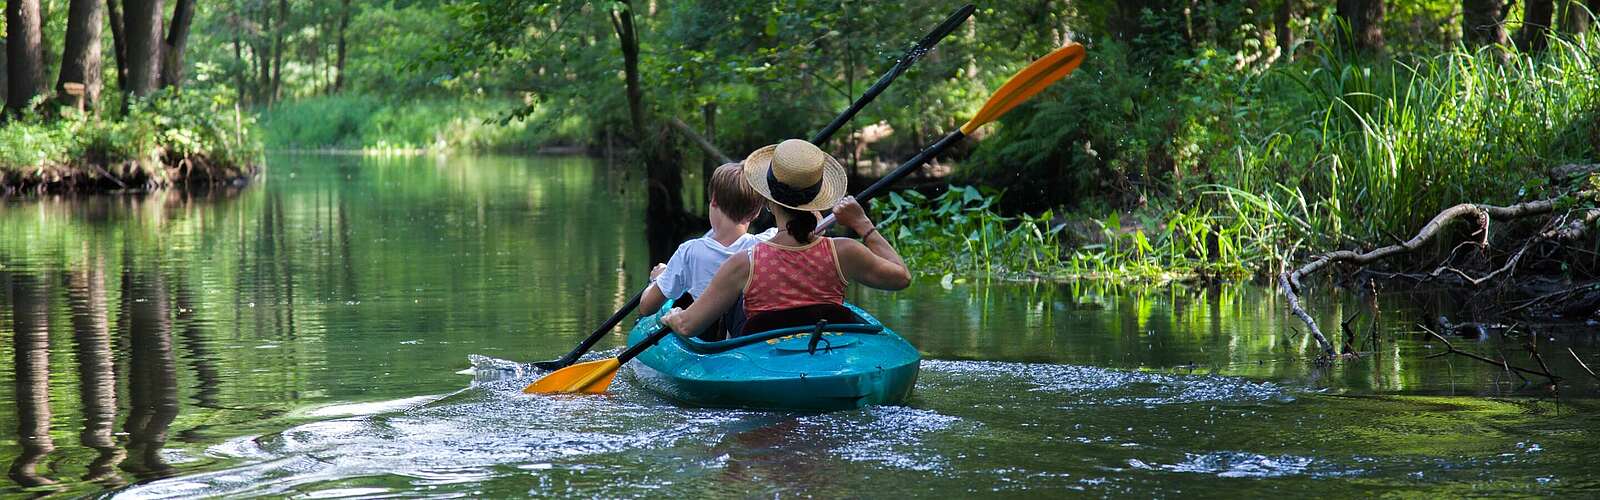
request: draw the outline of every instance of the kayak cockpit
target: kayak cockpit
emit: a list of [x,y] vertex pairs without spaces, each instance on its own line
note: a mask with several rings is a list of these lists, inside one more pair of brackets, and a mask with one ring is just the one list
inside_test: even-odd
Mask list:
[[831,333],[877,334],[885,330],[881,324],[867,323],[824,324],[783,328],[717,341],[705,341],[692,337],[679,335],[678,339],[687,350],[700,354],[715,354],[757,343],[781,340],[785,337],[797,336],[824,335]]

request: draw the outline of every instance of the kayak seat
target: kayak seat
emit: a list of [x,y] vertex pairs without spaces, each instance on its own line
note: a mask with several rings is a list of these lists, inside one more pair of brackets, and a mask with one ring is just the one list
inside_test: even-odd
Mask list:
[[755,314],[745,320],[740,336],[778,329],[799,326],[814,326],[818,321],[825,320],[831,324],[867,323],[845,306],[834,304],[817,304],[782,310]]
[[868,321],[844,306],[830,306],[837,309],[810,306],[756,315],[745,322],[747,334],[721,341],[707,341],[678,334],[679,341],[686,349],[701,354],[713,354],[790,335],[810,334],[815,330],[817,321],[825,319],[829,322],[822,331],[840,333],[877,334],[884,331],[883,325]]

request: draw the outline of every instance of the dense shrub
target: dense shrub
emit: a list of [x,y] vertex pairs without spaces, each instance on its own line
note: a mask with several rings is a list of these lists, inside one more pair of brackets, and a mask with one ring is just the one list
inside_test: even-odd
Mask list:
[[254,117],[236,108],[231,93],[224,90],[192,89],[181,91],[166,89],[145,98],[132,100],[124,107],[115,95],[110,96],[99,114],[82,114],[73,109],[44,105],[25,115],[8,121],[0,129],[0,168],[23,172],[49,167],[67,167],[89,163],[100,165],[131,163],[152,173],[158,171],[163,163],[201,156],[214,163],[234,167],[256,164],[262,148],[253,130]]

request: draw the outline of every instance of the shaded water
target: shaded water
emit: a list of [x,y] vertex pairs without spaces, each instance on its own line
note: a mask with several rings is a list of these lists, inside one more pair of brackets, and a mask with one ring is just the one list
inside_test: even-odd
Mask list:
[[[0,458],[7,471],[0,495],[107,492],[139,497],[205,494],[346,496],[421,495],[891,495],[1009,492],[1159,495],[1309,491],[1350,495],[1401,492],[1442,494],[1593,493],[1600,391],[1566,351],[1600,367],[1593,334],[1545,333],[1537,345],[1553,371],[1568,377],[1553,388],[1462,357],[1425,358],[1441,350],[1411,324],[1453,306],[1446,300],[1383,294],[1377,342],[1364,359],[1318,369],[1306,361],[1315,351],[1271,291],[1246,285],[1205,288],[1119,286],[1107,284],[942,284],[928,279],[899,294],[853,290],[852,298],[911,340],[928,357],[910,405],[821,414],[680,408],[620,378],[608,397],[529,397],[516,392],[534,376],[487,368],[464,374],[469,354],[524,361],[555,358],[633,293],[646,268],[636,176],[577,158],[370,159],[358,157],[276,156],[263,184],[230,196],[11,201],[0,206],[0,361]],[[1454,339],[1458,346],[1532,367],[1519,339]],[[1325,326],[1368,309],[1324,294],[1312,302]],[[600,348],[615,353],[621,330]]]

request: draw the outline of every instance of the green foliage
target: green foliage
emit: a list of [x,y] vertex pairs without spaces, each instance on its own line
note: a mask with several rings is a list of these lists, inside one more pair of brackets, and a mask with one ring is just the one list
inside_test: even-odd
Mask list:
[[[1554,39],[1545,54],[1512,54],[1503,60],[1495,49],[1446,51],[1434,56],[1378,59],[1337,51],[1317,42],[1299,61],[1265,66],[1248,45],[1231,53],[1202,48],[1189,57],[1171,60],[1176,81],[1132,69],[1131,53],[1116,43],[1101,43],[1077,75],[1002,120],[998,131],[961,170],[965,181],[1007,188],[1022,200],[1007,203],[1008,210],[1039,210],[1066,205],[1093,212],[1109,206],[1173,221],[1186,217],[1181,207],[1202,207],[1189,215],[1208,222],[1216,235],[1237,231],[1257,269],[1268,267],[1309,246],[1319,248],[1413,232],[1444,207],[1465,201],[1505,203],[1540,194],[1545,169],[1557,164],[1600,160],[1600,38]],[[1111,254],[1126,254],[1111,244]]]
[[253,131],[254,117],[236,109],[231,92],[201,89],[176,92],[169,89],[128,103],[126,112],[110,112],[121,105],[109,102],[100,116],[86,116],[71,108],[57,108],[55,117],[31,114],[7,122],[0,130],[0,168],[26,173],[48,168],[76,167],[88,163],[102,166],[129,163],[150,173],[159,172],[162,165],[186,158],[202,158],[220,165],[240,166],[258,163],[262,148]]
[[421,99],[398,102],[373,96],[357,95],[333,95],[283,103],[262,113],[262,123],[267,141],[280,147],[312,149],[331,148],[386,150],[393,149],[420,150],[529,151],[551,144],[582,144],[584,139],[581,118],[556,114],[543,107],[536,108],[526,120],[505,122],[497,118],[521,104],[514,101]]

